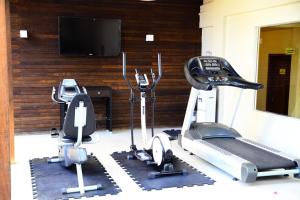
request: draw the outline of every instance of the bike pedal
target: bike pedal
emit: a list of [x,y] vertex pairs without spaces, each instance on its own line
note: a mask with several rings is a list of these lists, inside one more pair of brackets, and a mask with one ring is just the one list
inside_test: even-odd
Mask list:
[[57,138],[59,135],[59,133],[51,133],[51,137],[53,138]]
[[59,132],[56,128],[52,128],[50,132],[50,136],[53,138],[57,138],[59,136]]

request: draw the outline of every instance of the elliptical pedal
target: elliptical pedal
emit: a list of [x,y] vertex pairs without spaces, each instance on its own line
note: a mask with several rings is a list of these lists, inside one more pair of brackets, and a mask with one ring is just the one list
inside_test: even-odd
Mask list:
[[136,150],[134,153],[134,154],[136,157],[137,158],[142,161],[149,162],[147,161],[151,161],[153,160],[152,156],[147,153],[146,151],[142,150]]
[[180,170],[174,170],[174,167],[172,163],[166,163],[164,166],[162,171],[158,172],[151,172],[148,174],[148,178],[152,179],[162,177],[173,176],[182,175],[186,175],[188,174],[187,170],[184,169]]

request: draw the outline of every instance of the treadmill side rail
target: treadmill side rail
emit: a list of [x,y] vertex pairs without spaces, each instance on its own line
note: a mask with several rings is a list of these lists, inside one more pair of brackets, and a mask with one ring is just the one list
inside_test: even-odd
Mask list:
[[[185,137],[181,138],[182,147],[190,152],[191,152],[199,157],[212,164],[234,177],[245,182],[245,181],[249,182],[257,180],[256,179],[257,169],[256,172],[252,166],[256,166],[254,164],[231,153],[214,145],[209,143],[204,140],[192,140]],[[244,166],[244,169],[241,167]]]
[[300,172],[299,168],[294,168],[296,169],[276,169],[268,171],[266,171],[258,172],[258,177],[275,176],[286,175],[290,174],[294,174],[295,177],[298,178]]

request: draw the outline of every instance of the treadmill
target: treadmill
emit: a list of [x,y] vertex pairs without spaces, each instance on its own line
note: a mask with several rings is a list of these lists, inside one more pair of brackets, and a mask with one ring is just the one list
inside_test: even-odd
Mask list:
[[257,177],[276,176],[293,174],[295,178],[300,178],[300,159],[295,159],[278,150],[266,146],[244,138],[234,129],[222,124],[214,122],[193,122],[193,115],[198,96],[202,90],[209,91],[220,86],[230,86],[245,89],[250,89],[257,90],[263,88],[262,84],[249,82],[242,78],[224,58],[209,56],[203,56],[191,58],[185,65],[184,72],[187,80],[192,86],[182,129],[181,133],[178,139],[178,143],[184,149],[196,155],[228,173],[237,179],[247,183],[256,181]]

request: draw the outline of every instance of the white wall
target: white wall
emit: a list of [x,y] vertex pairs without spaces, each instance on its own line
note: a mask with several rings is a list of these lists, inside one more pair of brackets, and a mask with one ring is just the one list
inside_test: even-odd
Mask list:
[[[212,54],[212,55],[224,57],[233,65],[238,73],[243,77],[251,81],[256,81],[258,50],[259,27],[274,25],[285,23],[300,22],[300,0],[262,0],[206,0],[200,10],[200,26],[203,30],[202,41],[202,55]],[[255,110],[255,105],[256,91],[244,90],[241,102],[234,124],[234,126],[243,136],[273,147],[300,158],[299,144],[300,140],[300,121],[299,119],[282,116]],[[230,124],[235,105],[238,98],[238,89],[226,87],[221,89],[220,96],[220,111],[219,120],[223,123]]]

